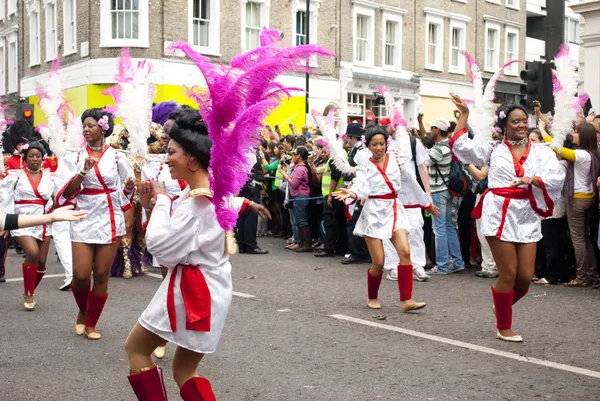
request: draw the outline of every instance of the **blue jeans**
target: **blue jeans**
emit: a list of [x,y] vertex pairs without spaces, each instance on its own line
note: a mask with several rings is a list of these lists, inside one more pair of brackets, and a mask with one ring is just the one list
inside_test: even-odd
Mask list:
[[294,238],[294,243],[300,243],[300,229],[309,225],[308,220],[308,214],[309,204],[310,200],[307,200],[305,196],[299,195],[291,199],[290,198],[291,208],[291,214]]
[[[453,199],[447,189],[443,191],[434,193],[432,195],[434,205],[439,209],[440,213],[439,217],[432,216],[433,220],[433,229],[435,236],[436,258],[436,265],[440,271],[447,272],[459,268],[464,268],[464,262],[461,255],[461,250],[457,234],[453,220]],[[453,263],[450,265],[449,252]]]

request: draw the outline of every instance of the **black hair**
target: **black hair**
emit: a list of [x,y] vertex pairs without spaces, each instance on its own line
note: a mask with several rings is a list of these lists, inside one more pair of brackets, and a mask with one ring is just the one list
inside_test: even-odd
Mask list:
[[43,138],[39,132],[34,131],[32,138],[32,141],[36,141],[40,143],[44,148],[47,156],[52,156],[53,154],[50,148],[49,143],[45,140]]
[[307,144],[307,143],[304,137],[300,137],[296,139],[293,144],[294,147],[306,146]]
[[22,160],[25,161],[27,157],[28,152],[33,149],[35,149],[39,150],[42,156],[43,159],[46,155],[47,153],[45,147],[40,143],[36,141],[34,141],[28,143],[29,147],[22,154]]
[[295,145],[296,137],[292,134],[291,134],[284,137],[283,142],[287,142],[293,147]]
[[578,125],[577,134],[578,132],[579,136],[580,149],[592,151],[594,153],[598,156],[598,147],[596,134],[596,130],[593,124],[588,123]]
[[189,112],[194,112],[194,111],[199,113],[198,110],[188,105],[181,105],[178,109],[169,114],[168,119],[168,120],[172,120],[175,121],[183,115]]
[[30,142],[32,137],[34,133],[33,126],[29,122],[25,121],[16,121],[8,128],[8,135],[13,149],[16,149],[18,144],[24,144]]
[[453,133],[455,131],[457,124],[455,121],[451,121],[449,127],[447,131],[449,133]]
[[294,149],[293,154],[299,155],[300,157],[303,161],[308,171],[309,182],[309,186],[311,181],[312,173],[311,169],[307,162],[309,156],[309,152],[307,148],[303,146],[299,146]]
[[[496,113],[497,119],[496,126],[504,132],[507,124],[510,113],[516,110],[520,110],[528,116],[527,110],[523,107],[519,105],[515,104],[506,104],[506,105],[499,107]],[[501,113],[504,112],[504,118],[501,118]]]
[[434,145],[435,147],[435,142],[430,136],[426,135],[425,135],[421,137],[421,142],[425,148],[429,149],[433,148]]
[[104,132],[104,137],[108,137],[112,134],[114,127],[114,120],[112,114],[103,110],[99,108],[91,108],[86,110],[85,110],[81,116],[81,121],[82,123],[89,117],[93,118],[97,122],[105,116],[109,117],[108,118],[108,126],[109,126],[108,130]]
[[388,141],[389,135],[385,128],[379,125],[372,125],[367,128],[365,135],[365,143],[367,147],[368,147],[370,143],[374,136],[379,135],[383,135],[385,139],[386,143]]
[[210,162],[210,155],[212,142],[208,135],[208,127],[202,120],[198,111],[196,109],[195,112],[185,112],[176,119],[170,133],[170,138],[176,142],[189,154],[196,158],[204,169],[208,169]]

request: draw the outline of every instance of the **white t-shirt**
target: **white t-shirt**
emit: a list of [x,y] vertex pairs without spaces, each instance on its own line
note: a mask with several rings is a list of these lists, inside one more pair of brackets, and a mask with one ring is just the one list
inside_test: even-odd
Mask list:
[[574,193],[593,193],[593,186],[592,179],[590,174],[591,162],[591,158],[590,154],[586,151],[577,149],[575,150],[574,177]]

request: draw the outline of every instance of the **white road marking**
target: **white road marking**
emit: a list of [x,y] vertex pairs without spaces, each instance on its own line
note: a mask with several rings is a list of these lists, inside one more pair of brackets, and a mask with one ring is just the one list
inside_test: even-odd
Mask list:
[[555,362],[535,358],[527,357],[517,354],[455,340],[439,336],[402,328],[386,324],[379,323],[361,319],[339,314],[328,315],[333,318],[367,326],[386,330],[441,343],[455,346],[492,355],[551,368],[581,375],[600,379],[600,372]]
[[[256,298],[256,296],[254,295],[237,292],[233,291],[235,292],[232,292],[233,295],[238,297],[251,299],[252,298]],[[162,280],[163,279],[162,275],[154,273],[146,273],[146,275],[152,277],[157,278]]]
[[[46,274],[43,279],[56,278],[60,277],[64,278],[66,276],[63,274]],[[14,282],[23,281],[23,278],[21,277],[17,278],[10,278],[6,279],[6,282]]]

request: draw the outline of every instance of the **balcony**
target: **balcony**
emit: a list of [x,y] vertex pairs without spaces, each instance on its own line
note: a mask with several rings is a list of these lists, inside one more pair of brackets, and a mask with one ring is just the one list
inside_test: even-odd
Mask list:
[[547,15],[546,10],[546,0],[527,0],[526,5],[527,17],[542,17]]

